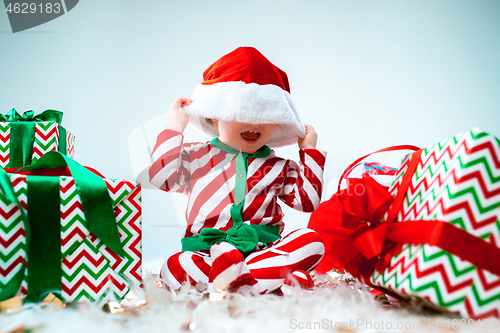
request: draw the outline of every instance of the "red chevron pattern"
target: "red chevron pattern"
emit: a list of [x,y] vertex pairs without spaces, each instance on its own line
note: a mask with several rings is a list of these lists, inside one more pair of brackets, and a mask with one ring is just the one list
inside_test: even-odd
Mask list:
[[[0,139],[1,143],[6,144],[10,141],[10,127],[4,132],[0,132]],[[0,124],[8,124],[4,122]]]
[[[20,269],[23,269],[23,264],[26,258],[26,236],[24,226],[20,218],[20,212],[18,206],[8,201],[0,193],[0,284],[1,291],[5,286]],[[11,178],[14,190],[22,206],[27,208],[26,195],[26,176],[15,175]]]
[[89,231],[84,225],[85,218],[82,205],[79,197],[77,191],[74,181],[72,177],[60,177],[61,218],[61,251],[63,256],[66,256],[72,252],[76,246],[80,243],[89,235]]
[[[119,228],[119,232],[126,255],[122,259],[102,244],[103,243],[87,230],[81,228],[81,223],[74,218],[81,213],[81,204],[77,195],[70,200],[71,193],[75,193],[74,181],[68,176],[61,184],[61,192],[65,191],[66,205],[68,211],[64,214],[73,220],[72,224],[73,232],[68,235],[79,235],[86,234],[86,238],[79,244],[77,249],[63,259],[63,295],[66,300],[76,300],[84,298],[88,299],[100,306],[109,300],[112,295],[121,299],[128,291],[130,286],[141,284],[141,222],[140,189],[134,182],[122,180],[113,180],[105,179],[115,210],[115,215]],[[71,244],[68,248],[74,247]]]
[[12,216],[16,213],[18,212],[19,208],[16,206],[12,204],[10,205],[5,207],[4,209],[0,210],[0,214],[2,219],[7,221],[11,220]]
[[[26,234],[25,235],[25,230],[22,228],[18,227],[14,229],[11,229],[15,232],[11,232],[11,236],[7,235],[7,234],[1,238],[0,239],[0,246],[2,246],[2,249],[6,249],[14,246],[17,241],[18,243],[20,239],[25,238]],[[15,211],[17,213],[19,209],[16,207]]]
[[[124,249],[125,255],[122,259],[111,251],[84,226],[85,217],[73,178],[69,177],[60,177],[61,221],[61,249],[63,274],[61,283],[62,295],[66,302],[80,301],[85,299],[101,306],[113,298],[123,298],[132,286],[140,286],[142,281],[141,254],[141,190],[135,182],[123,180],[113,180],[105,179],[113,203],[120,236]],[[0,229],[0,241],[2,253],[6,252],[9,259],[0,265],[0,288],[5,285],[14,274],[20,269],[25,257],[25,250],[14,252],[15,246],[20,243],[25,244],[24,228],[21,223],[16,223],[16,229],[11,228],[8,235]],[[27,207],[26,188],[26,176],[10,175],[16,193],[23,207]],[[5,206],[0,197],[0,216],[11,216],[8,220],[0,217],[3,226],[10,226],[19,214],[17,206],[17,216],[11,205]],[[28,284],[24,280],[20,292],[25,295],[28,289]]]
[[63,296],[66,301],[80,301],[85,299],[94,303],[99,307],[103,305],[113,297],[113,293],[118,298],[123,298],[132,284],[128,283],[124,278],[111,268],[105,257],[103,257],[102,253],[96,250],[95,246],[86,238],[79,246],[77,251],[65,257],[62,262],[63,273],[62,280],[62,290]]
[[1,265],[6,267],[0,267],[0,274],[1,276],[7,278],[7,283],[18,270],[20,265],[22,265],[24,261],[24,257],[20,255],[17,256],[13,258],[15,259],[11,262],[5,262],[5,265]]
[[495,276],[488,272],[484,270],[478,269],[478,276],[481,281],[481,285],[483,286],[485,291],[495,290],[494,289],[500,286],[500,278],[499,276]]
[[[59,138],[59,127],[56,122],[51,124],[49,128],[45,129],[39,125],[41,124],[39,122],[36,127],[35,136],[37,136],[39,140],[46,142],[54,138],[55,137],[57,142]],[[49,123],[51,122],[45,122],[44,125],[49,125]]]
[[[54,122],[38,122],[35,127],[35,139],[33,149],[32,160],[35,161],[49,151],[57,150],[59,146],[59,127],[60,125]],[[0,122],[0,167],[7,168],[10,166],[10,131],[11,125],[7,122]],[[65,140],[66,140],[66,155],[73,159],[74,153],[74,144],[75,138],[68,130]]]
[[10,154],[6,153],[4,153],[0,151],[0,167],[4,168],[2,165],[5,165],[5,168],[7,167],[8,167],[10,156]]
[[[498,206],[500,191],[500,183],[491,183],[486,176],[488,172],[480,163],[478,167],[472,166],[464,170],[459,165],[467,160],[475,161],[481,158],[485,158],[485,154],[495,150],[491,142],[477,144],[485,149],[468,148],[464,141],[459,141],[459,147],[466,147],[461,151],[457,149],[453,150],[459,155],[442,162],[435,167],[434,163],[436,153],[432,149],[428,155],[424,154],[423,160],[427,157],[426,161],[421,163],[416,172],[422,180],[414,179],[408,190],[408,202],[412,203],[404,209],[399,216],[400,220],[421,219],[436,215],[448,216],[450,221],[460,217],[469,232],[479,237],[491,234],[499,237],[499,231],[495,224],[499,214],[498,210],[492,209],[487,212],[481,211],[482,206]],[[460,192],[470,188],[474,189],[474,194],[478,196],[479,204],[469,195],[456,195]],[[500,154],[489,155],[492,165],[497,165],[499,161],[495,160]],[[440,173],[446,164],[454,168],[444,173]],[[447,192],[454,196],[452,200]],[[417,197],[426,198],[419,201]],[[440,156],[448,157],[448,153]],[[448,146],[446,152],[451,151]]]
[[142,256],[141,229],[141,189],[134,182],[122,180],[121,181],[105,179],[107,185],[110,192],[110,196],[115,206],[115,217],[117,221],[123,221],[123,223],[118,222],[123,233],[120,233],[120,238],[130,257],[133,263],[129,265],[121,258],[115,255],[113,252],[106,248],[106,251],[102,251],[114,269],[119,271],[136,281],[142,281],[142,271],[141,260]]
[[34,142],[32,160],[34,161],[40,158],[46,152],[58,149],[59,137],[59,124],[52,122],[41,122],[36,124],[35,131],[35,140]]
[[[500,247],[500,226],[498,222],[500,217],[500,143],[496,138],[477,129],[473,129],[432,146],[424,150],[398,215],[398,221],[421,219],[436,219],[453,223],[475,236],[483,238]],[[478,269],[472,264],[432,246],[407,244],[399,255],[393,257],[389,265],[382,274],[374,272],[370,280],[373,284],[383,287],[403,296],[412,296],[466,317],[477,319],[491,317],[500,317],[500,277],[483,270]],[[390,189],[391,194],[395,195],[408,166],[410,156],[405,156]]]
[[75,141],[75,137],[72,133],[68,132],[67,131],[66,142],[67,151],[66,155],[71,158],[74,158],[74,151]]

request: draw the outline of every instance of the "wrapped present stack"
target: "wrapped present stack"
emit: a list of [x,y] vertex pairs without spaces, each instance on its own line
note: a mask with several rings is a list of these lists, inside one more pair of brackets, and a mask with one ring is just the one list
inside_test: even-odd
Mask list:
[[[141,260],[141,189],[135,181],[106,179],[69,158],[73,151],[73,135],[63,133],[58,122],[53,122],[44,128],[52,128],[38,138],[46,143],[42,153],[36,141],[30,152],[30,164],[21,168],[0,170],[0,300],[21,295],[26,301],[39,302],[51,292],[65,302],[89,301],[100,307],[110,300],[122,299],[132,287],[140,286],[142,281]],[[60,145],[59,137],[66,137],[66,156],[57,149]],[[45,124],[36,122],[35,131]],[[10,139],[24,141],[14,136],[11,130]]]
[[[477,319],[500,316],[500,213],[500,140],[478,129],[474,129],[406,156],[396,174],[387,197],[369,198],[369,206],[380,200],[380,205],[367,210],[375,212],[385,205],[386,214],[380,223],[375,216],[371,221],[358,216],[358,225],[343,245],[342,256],[346,269],[352,272],[369,284],[394,295],[421,300],[433,307],[453,312],[468,318]],[[352,222],[353,215],[360,214],[361,209],[353,209],[353,205],[345,203],[347,215],[352,214],[348,219]],[[367,188],[377,187],[365,178]]]
[[0,167],[5,168],[16,168],[31,164],[49,151],[56,150],[72,158],[74,154],[74,136],[61,125],[63,113],[55,110],[47,110],[35,116],[33,111],[26,111],[21,115],[14,108],[6,114],[0,114]]

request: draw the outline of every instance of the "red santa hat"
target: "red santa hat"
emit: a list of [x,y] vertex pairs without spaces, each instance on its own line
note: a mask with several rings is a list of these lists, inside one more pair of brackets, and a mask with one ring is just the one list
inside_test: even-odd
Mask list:
[[256,49],[252,47],[240,47],[219,59],[203,73],[203,82],[197,85],[191,98],[195,101],[190,105],[183,108],[190,117],[190,122],[204,133],[212,137],[218,137],[217,128],[207,123],[205,118],[253,124],[278,124],[267,145],[271,147],[277,147],[297,143],[297,137],[305,137],[305,128],[299,117],[298,113],[290,95],[290,89],[287,74],[274,65]]

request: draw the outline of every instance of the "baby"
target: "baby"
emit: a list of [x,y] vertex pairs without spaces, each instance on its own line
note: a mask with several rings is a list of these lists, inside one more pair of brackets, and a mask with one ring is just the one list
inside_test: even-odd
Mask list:
[[[170,257],[161,269],[161,278],[170,290],[178,290],[185,281],[203,291],[235,290],[245,285],[259,293],[273,292],[281,287],[290,274],[303,275],[312,270],[320,261],[324,253],[324,246],[317,233],[308,229],[298,229],[282,237],[284,227],[283,214],[278,199],[298,211],[311,212],[317,208],[321,200],[323,172],[326,154],[316,149],[317,135],[312,126],[302,124],[291,98],[287,75],[253,47],[240,47],[218,60],[203,73],[204,82],[197,86],[192,98],[178,97],[169,108],[170,120],[165,130],[159,134],[152,155],[153,163],[149,171],[150,182],[162,190],[183,193],[189,197],[186,213],[187,227],[182,240],[182,251]],[[209,143],[183,144],[183,131],[189,122],[214,138]],[[300,163],[278,157],[270,147],[278,147],[294,143],[299,145]]]

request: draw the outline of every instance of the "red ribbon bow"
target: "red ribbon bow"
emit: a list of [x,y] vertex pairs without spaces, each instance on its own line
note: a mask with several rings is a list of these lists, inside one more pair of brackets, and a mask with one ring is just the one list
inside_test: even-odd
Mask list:
[[[445,221],[431,220],[404,221],[400,223],[394,223],[414,173],[420,160],[421,150],[413,154],[395,198],[391,196],[386,188],[367,175],[360,179],[352,178],[347,180],[347,189],[338,192],[343,209],[342,216],[342,226],[355,231],[340,243],[337,252],[337,257],[343,261],[345,269],[353,275],[363,279],[368,283],[371,275],[375,269],[382,274],[393,256],[401,252],[402,246],[408,243],[434,245],[462,259],[470,262],[478,268],[486,270],[500,276],[500,248]],[[381,219],[387,212],[387,220],[381,223]]]
[[[358,275],[360,268],[367,273],[371,273],[377,262],[383,267],[385,262],[390,259],[392,250],[397,243],[387,241],[388,229],[389,223],[380,223],[381,219],[394,200],[385,187],[381,185],[368,175],[363,175],[362,179],[356,178],[347,179],[347,189],[339,192],[341,205],[343,206],[342,219],[342,226],[355,231],[341,242],[338,255],[344,263],[346,269],[354,275]],[[386,259],[381,262],[382,256]]]

